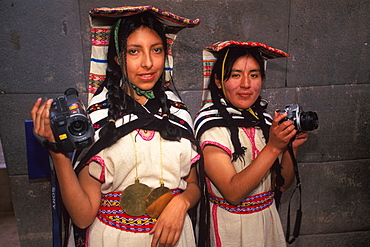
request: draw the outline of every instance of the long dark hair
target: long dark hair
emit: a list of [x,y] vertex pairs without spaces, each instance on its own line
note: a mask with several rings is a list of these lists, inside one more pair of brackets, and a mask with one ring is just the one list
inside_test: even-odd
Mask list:
[[[134,31],[141,27],[147,27],[153,30],[158,34],[162,41],[165,53],[167,55],[167,40],[163,26],[154,15],[148,12],[143,13],[123,18],[118,21],[112,26],[108,50],[107,63],[106,78],[102,85],[108,89],[107,97],[109,110],[108,111],[108,118],[114,121],[121,117],[124,114],[128,114],[133,112],[135,108],[135,103],[130,99],[131,97],[125,92],[130,92],[133,96],[133,90],[131,86],[126,73],[122,71],[122,68],[126,68],[127,39]],[[159,100],[163,115],[163,128],[161,128],[160,133],[162,138],[173,141],[176,140],[180,140],[181,134],[179,129],[175,127],[169,122],[170,112],[170,103],[165,93],[165,83],[164,72],[161,77],[154,86],[153,90],[155,97]],[[116,45],[115,32],[118,34],[118,46]],[[116,57],[121,58],[120,65],[116,62]],[[110,124],[110,129],[112,128],[113,124]],[[165,59],[168,57],[165,54]],[[119,51],[115,48],[118,47]]]

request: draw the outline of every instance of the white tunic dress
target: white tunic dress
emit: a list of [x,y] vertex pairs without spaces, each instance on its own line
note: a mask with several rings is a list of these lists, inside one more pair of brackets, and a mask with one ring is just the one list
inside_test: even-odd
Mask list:
[[[179,142],[173,141],[168,141],[161,138],[159,133],[152,131],[150,136],[146,137],[141,131],[136,130],[122,138],[112,146],[103,150],[98,154],[92,158],[89,167],[90,174],[102,182],[101,191],[103,195],[103,200],[110,205],[116,205],[112,208],[100,206],[99,213],[107,214],[102,217],[98,216],[89,229],[88,236],[88,247],[107,246],[111,247],[116,246],[150,246],[153,235],[148,233],[155,223],[148,215],[137,218],[126,215],[122,216],[114,217],[114,213],[121,208],[118,205],[120,193],[128,186],[135,182],[136,172],[136,167],[140,182],[154,189],[160,186],[160,179],[163,178],[164,185],[172,190],[186,190],[187,184],[184,179],[189,173],[192,165],[199,157],[189,140],[182,138]],[[176,246],[195,246],[195,241],[190,217],[187,214],[184,224],[181,236]]]
[[[275,246],[286,246],[285,240],[280,219],[274,202],[272,198],[273,194],[271,190],[271,175],[269,171],[262,180],[257,188],[248,196],[248,200],[244,201],[245,205],[251,205],[256,202],[256,206],[244,207],[234,207],[232,204],[224,207],[225,200],[212,182],[208,181],[208,190],[211,196],[210,208],[211,220],[211,246],[237,247],[244,246],[258,247]],[[239,128],[239,138],[242,146],[247,148],[244,158],[245,163],[240,159],[233,163],[237,173],[241,171],[251,163],[253,156],[258,155],[265,145],[265,141],[263,135],[262,130],[256,127],[254,137],[247,133],[245,128]],[[214,127],[204,132],[200,139],[200,143],[203,149],[205,145],[214,145],[224,149],[231,157],[234,150],[231,140],[229,130],[224,127]]]

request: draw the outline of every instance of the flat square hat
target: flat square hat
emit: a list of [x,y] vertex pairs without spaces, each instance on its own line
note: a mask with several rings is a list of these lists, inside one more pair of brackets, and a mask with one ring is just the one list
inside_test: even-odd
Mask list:
[[90,12],[91,35],[92,47],[90,64],[89,83],[89,101],[99,86],[105,79],[107,63],[107,53],[111,28],[114,23],[121,18],[127,17],[145,12],[150,12],[154,14],[162,24],[166,33],[168,50],[167,51],[167,57],[165,67],[165,78],[168,83],[172,77],[173,69],[172,47],[178,32],[183,29],[195,27],[200,24],[200,19],[196,19],[192,20],[152,6],[147,6],[139,6],[107,7],[93,8]]
[[258,48],[264,60],[279,58],[286,57],[290,57],[290,55],[283,51],[272,47],[260,42],[252,42],[230,41],[220,41],[208,46],[203,48],[203,83],[202,104],[203,107],[207,103],[212,102],[211,94],[208,88],[209,83],[212,70],[214,65],[217,60],[218,53],[225,48],[230,47]]

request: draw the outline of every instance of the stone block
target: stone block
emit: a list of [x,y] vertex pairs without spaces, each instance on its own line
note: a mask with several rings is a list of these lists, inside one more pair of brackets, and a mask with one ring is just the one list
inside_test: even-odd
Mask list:
[[52,246],[52,222],[51,199],[51,191],[50,182],[44,181],[30,181],[27,175],[22,176],[10,176],[10,185],[12,192],[13,204],[18,227],[20,241],[22,246]]
[[202,92],[200,91],[180,91],[179,93],[183,101],[187,106],[193,119],[195,118],[201,106],[201,100]]
[[370,1],[340,1],[332,0],[326,1],[314,0],[312,1],[297,1],[291,2],[289,41],[289,51],[292,55],[292,59],[288,60],[288,86],[292,87],[297,86],[316,86],[329,85],[367,83],[369,82],[369,73],[368,71],[370,58],[369,45],[369,34],[368,27],[370,23],[369,17]]
[[341,233],[333,234],[311,235],[305,235],[299,236],[295,242],[288,246],[295,247],[308,247],[312,246],[329,247],[345,246],[349,247],[362,246],[366,246],[370,240],[370,231],[365,231],[363,232],[357,232]]
[[[302,208],[303,214],[301,230],[302,235],[338,234],[345,232],[353,232],[370,231],[370,223],[366,220],[370,215],[370,211],[368,205],[370,198],[368,191],[370,184],[369,178],[370,174],[370,159],[365,160],[355,160],[331,162],[311,163],[299,163],[299,168],[302,186]],[[290,189],[283,194],[280,213],[284,229],[286,229],[287,220],[287,211],[289,199],[294,189],[294,184]],[[292,199],[291,220],[291,229],[293,229],[296,212],[298,208],[298,203],[299,195],[297,190]]]
[[42,3],[31,1],[19,1],[6,4],[2,4],[2,9],[0,19],[3,35],[1,35],[0,40],[3,45],[0,54],[3,60],[0,66],[2,78],[0,89],[2,93],[35,93],[64,92],[65,88],[77,85],[79,91],[86,91],[87,79],[83,72],[82,48],[81,43],[79,15],[77,11],[79,7],[77,2],[69,0],[60,2],[46,2]]

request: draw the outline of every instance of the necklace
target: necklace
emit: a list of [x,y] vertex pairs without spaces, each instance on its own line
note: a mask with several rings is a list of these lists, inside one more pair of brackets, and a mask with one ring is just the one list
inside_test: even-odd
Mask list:
[[162,140],[160,136],[160,162],[161,168],[160,187],[158,187],[153,190],[150,189],[147,185],[140,183],[138,173],[138,161],[136,145],[134,138],[130,132],[131,138],[133,142],[135,155],[135,166],[136,172],[135,183],[127,187],[122,193],[120,203],[121,203],[121,207],[128,215],[135,216],[140,216],[146,213],[153,218],[158,218],[163,210],[173,197],[172,191],[168,188],[164,186],[163,176],[164,164],[163,166],[162,144]]
[[146,211],[149,216],[153,218],[158,218],[161,213],[173,197],[172,191],[168,188],[164,186],[163,175],[164,168],[163,163],[162,142],[161,136],[160,139],[160,158],[161,170],[160,187],[158,187],[152,191],[150,193],[146,199],[146,207],[147,205]]
[[134,138],[130,132],[130,135],[134,145],[135,159],[135,165],[136,175],[134,184],[130,185],[122,192],[120,202],[121,207],[128,215],[135,216],[140,216],[146,213],[146,207],[145,200],[151,191],[151,190],[147,185],[140,183],[138,173],[138,168],[137,153],[136,146]]

